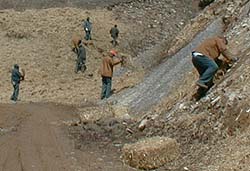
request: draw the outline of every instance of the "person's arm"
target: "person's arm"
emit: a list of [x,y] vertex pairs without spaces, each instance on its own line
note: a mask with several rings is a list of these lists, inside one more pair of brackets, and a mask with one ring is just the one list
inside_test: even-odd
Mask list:
[[219,50],[223,56],[224,57],[226,58],[228,62],[233,62],[237,60],[237,59],[233,57],[235,55],[231,53],[226,46],[226,45],[222,39],[218,39],[220,40],[217,40],[217,45]]
[[233,54],[227,49],[223,51],[222,54],[228,61],[233,61]]
[[21,78],[20,81],[23,81],[25,78],[25,70],[23,69],[21,69],[22,73],[18,72],[21,74]]
[[89,30],[87,21],[85,21],[83,27],[84,25],[84,30],[87,31]]
[[92,29],[92,23],[90,22],[89,21],[88,26],[89,31],[93,30]]
[[112,64],[113,66],[118,64],[122,62],[122,59],[120,58],[116,58],[112,59]]
[[23,80],[23,77],[21,73],[20,74],[20,70],[19,72],[17,69],[16,74],[18,81],[19,82]]
[[76,47],[72,47],[72,51],[77,54],[78,54],[78,48]]
[[236,55],[231,52],[231,51],[227,49],[223,51],[222,54],[226,59],[228,63],[234,62],[233,63],[237,61],[238,61],[238,57],[236,57]]

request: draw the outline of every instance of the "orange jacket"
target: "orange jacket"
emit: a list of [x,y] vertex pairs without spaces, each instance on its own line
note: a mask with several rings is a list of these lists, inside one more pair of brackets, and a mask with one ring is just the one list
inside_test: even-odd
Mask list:
[[[215,37],[214,37],[207,39],[200,44],[195,50],[197,52],[201,53],[206,56],[210,58],[215,59],[217,58],[227,50],[226,45],[224,41],[221,37],[217,36]],[[227,58],[229,57],[227,56],[223,55]]]
[[100,70],[101,76],[108,77],[112,77],[113,75],[113,66],[114,66],[118,64],[123,60],[119,59],[115,59],[109,56],[103,58]]

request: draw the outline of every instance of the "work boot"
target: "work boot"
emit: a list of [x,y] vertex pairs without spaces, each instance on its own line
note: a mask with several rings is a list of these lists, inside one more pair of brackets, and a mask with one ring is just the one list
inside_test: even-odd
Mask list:
[[200,87],[207,89],[208,89],[208,86],[204,84],[197,81],[196,84]]
[[202,98],[206,96],[207,90],[207,89],[200,87],[196,90],[198,91],[193,95],[192,96],[192,100],[198,101]]
[[86,71],[87,68],[86,65],[83,65],[81,69],[82,73]]
[[18,102],[15,100],[11,100],[12,104],[16,104]]

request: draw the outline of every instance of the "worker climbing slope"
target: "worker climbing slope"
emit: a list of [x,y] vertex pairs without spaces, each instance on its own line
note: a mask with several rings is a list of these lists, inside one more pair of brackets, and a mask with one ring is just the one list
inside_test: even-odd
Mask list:
[[234,57],[231,56],[233,56],[231,52],[229,51],[227,47],[228,41],[226,37],[218,36],[214,36],[216,37],[209,38],[202,42],[192,53],[192,62],[194,66],[197,70],[200,76],[199,79],[196,83],[199,86],[198,91],[198,95],[195,100],[199,100],[202,97],[206,95],[206,93],[213,85],[213,78],[219,67],[218,66],[215,61],[222,54],[224,58],[226,58],[227,63],[228,62],[236,62],[238,58]]

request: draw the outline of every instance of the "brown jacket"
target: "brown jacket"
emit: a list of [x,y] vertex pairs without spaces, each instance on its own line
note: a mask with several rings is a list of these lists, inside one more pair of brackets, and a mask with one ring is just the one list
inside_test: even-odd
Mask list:
[[113,66],[114,66],[118,64],[123,60],[119,59],[115,59],[109,56],[103,58],[100,70],[101,76],[108,77],[112,77],[113,75]]
[[230,56],[229,58],[228,53],[224,53],[227,51],[226,45],[224,41],[221,37],[217,36],[215,37],[214,37],[207,39],[200,44],[195,50],[197,52],[201,53],[206,56],[210,58],[215,59],[219,57],[221,53],[223,56],[229,60],[230,60]]
[[72,50],[74,48],[78,48],[78,44],[81,39],[79,36],[75,35],[72,37]]

